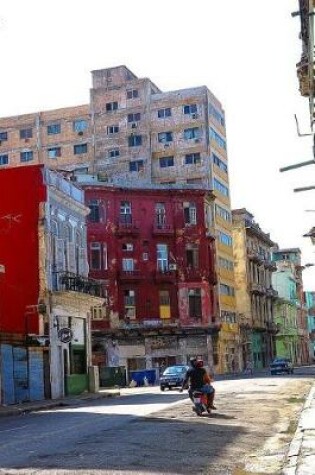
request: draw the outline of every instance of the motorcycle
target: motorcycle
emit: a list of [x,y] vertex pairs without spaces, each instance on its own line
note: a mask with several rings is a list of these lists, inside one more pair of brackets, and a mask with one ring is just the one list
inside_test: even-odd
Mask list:
[[201,392],[201,391],[195,390],[192,395],[193,403],[194,405],[192,409],[198,416],[202,416],[202,414],[206,412],[209,414],[212,412],[208,406],[207,394]]

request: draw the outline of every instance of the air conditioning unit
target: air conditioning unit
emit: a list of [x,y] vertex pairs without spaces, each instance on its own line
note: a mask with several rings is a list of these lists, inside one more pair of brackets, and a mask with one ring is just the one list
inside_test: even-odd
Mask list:
[[197,113],[193,113],[192,115],[191,113],[191,118],[193,119],[197,119],[198,118],[198,114]]
[[137,128],[137,123],[133,122],[131,125],[131,128],[134,128],[132,129]]
[[197,137],[195,140],[195,143],[199,143],[200,141],[199,137],[198,139]]
[[166,143],[165,145],[164,143],[164,148],[166,148],[170,147],[170,144]]
[[83,136],[83,131],[79,131],[78,134],[78,136]]
[[177,269],[177,264],[173,263],[171,264],[169,264],[169,270],[172,271],[176,271]]

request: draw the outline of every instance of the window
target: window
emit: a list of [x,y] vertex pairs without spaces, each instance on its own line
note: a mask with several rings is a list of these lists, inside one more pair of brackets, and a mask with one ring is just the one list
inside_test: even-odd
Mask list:
[[48,154],[48,158],[53,159],[60,157],[61,157],[61,147],[50,147],[52,148],[48,148],[47,152]]
[[201,134],[200,133],[200,129],[197,127],[193,127],[195,128],[189,128],[184,130],[184,139],[186,140],[195,139],[199,139]]
[[8,133],[6,132],[0,132],[0,141],[6,141],[8,138]]
[[0,157],[0,166],[3,165],[7,165],[9,161],[8,158],[8,154],[1,154]]
[[83,119],[81,119],[73,121],[73,129],[74,131],[80,133],[78,132],[83,132],[87,129],[88,125],[87,121]]
[[118,109],[118,102],[115,101],[113,102],[106,103],[106,110],[107,112],[114,111]]
[[214,117],[217,122],[222,126],[224,127],[225,125],[225,120],[223,116],[214,106],[210,104],[209,107],[209,115]]
[[183,108],[183,112],[185,115],[188,114],[192,114],[197,113],[197,105],[195,104],[192,104],[188,105],[184,105]]
[[113,125],[111,126],[107,126],[107,133],[108,135],[115,134],[119,132],[119,126],[117,125]]
[[157,244],[157,270],[161,272],[165,272],[168,271],[168,248],[167,244]]
[[196,207],[195,203],[184,202],[183,204],[184,212],[184,220],[185,224],[190,225],[196,225],[197,221],[196,212]]
[[142,136],[140,135],[132,135],[128,137],[128,143],[129,147],[140,146],[142,145]]
[[33,151],[22,151],[24,152],[20,152],[20,160],[21,162],[25,162],[32,161],[33,159]]
[[134,271],[134,259],[132,258],[123,258],[122,261],[122,270],[126,272],[130,272]]
[[215,177],[213,181],[214,183],[214,189],[215,189],[225,196],[228,197],[229,195],[229,189],[218,180]]
[[109,150],[108,154],[109,158],[119,157],[120,156],[120,152],[119,149],[111,149],[113,150]]
[[135,292],[136,291],[132,290],[127,289],[129,290],[124,290],[124,298],[125,312],[125,316],[128,317],[135,318],[135,316],[134,312],[130,315],[128,311],[128,307],[134,307],[135,305]]
[[131,211],[132,213],[131,207],[131,203],[127,201],[123,201],[120,205],[120,223],[129,224],[133,223],[132,222],[132,216]]
[[158,133],[158,141],[159,143],[163,143],[172,142],[173,140],[173,134],[170,130],[169,132],[164,132]]
[[162,108],[164,109],[159,109],[158,112],[158,118],[162,118],[171,117],[172,113],[171,115],[171,108]]
[[231,217],[231,213],[219,205],[216,204],[215,207],[215,214],[223,219],[228,222],[231,222],[232,218]]
[[130,162],[129,165],[129,171],[132,172],[138,172],[143,170],[144,168],[144,161],[142,160],[135,160],[137,161]]
[[219,241],[223,244],[228,246],[232,246],[232,238],[231,236],[224,233],[220,231],[219,232]]
[[159,304],[165,306],[170,306],[170,292],[167,290],[159,290]]
[[199,246],[196,244],[187,244],[186,247],[186,261],[187,267],[193,268],[194,269],[198,269],[199,267]]
[[129,115],[128,113],[127,119],[129,123],[134,122],[139,122],[141,119],[141,114],[139,113],[130,113]]
[[167,157],[162,157],[159,159],[159,163],[161,169],[162,168],[174,166],[174,158],[173,156],[169,156]]
[[226,149],[226,142],[211,126],[210,129],[210,139],[215,141],[219,147],[224,149],[225,151]]
[[220,257],[219,258],[219,267],[226,269],[226,270],[233,271],[234,267],[234,262],[227,259]]
[[108,267],[107,244],[105,243],[93,242],[90,245],[90,256],[91,270],[102,270],[100,269],[106,270],[108,269]]
[[88,206],[90,210],[90,214],[88,216],[88,221],[93,223],[97,223],[101,222],[101,215],[100,202],[97,200],[91,200],[88,202]]
[[226,173],[228,172],[227,165],[227,164],[214,154],[213,155],[213,163],[215,164],[222,170]]
[[200,153],[193,153],[185,155],[185,163],[186,165],[193,164],[200,164],[201,162],[201,158]]
[[127,90],[127,99],[134,99],[139,97],[139,95],[138,90],[134,89],[130,90]]
[[156,224],[158,228],[164,226],[166,222],[166,213],[165,204],[163,203],[156,203],[155,209],[156,223]]
[[75,155],[87,153],[87,148],[88,148],[86,143],[84,144],[80,144],[74,145],[74,153]]
[[132,252],[134,248],[133,243],[125,243],[123,244],[122,245],[122,249],[123,251]]
[[27,139],[32,138],[33,134],[32,132],[32,128],[29,128],[25,129],[21,129],[20,132],[20,138],[23,139]]
[[47,126],[47,134],[50,135],[59,134],[61,131],[61,124],[59,123],[55,123],[57,124],[51,124]]
[[99,305],[100,306],[95,306],[91,307],[91,314],[92,320],[102,320],[106,318],[106,307]]
[[199,288],[195,288],[197,289],[189,289],[188,291],[189,307],[189,317],[192,318],[201,318],[202,316],[201,294],[201,289]]
[[235,294],[234,288],[225,284],[220,284],[220,294],[228,296],[234,296]]

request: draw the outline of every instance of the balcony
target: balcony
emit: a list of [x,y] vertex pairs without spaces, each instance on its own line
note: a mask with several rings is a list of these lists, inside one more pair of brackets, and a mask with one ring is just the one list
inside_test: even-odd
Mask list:
[[278,298],[278,292],[272,288],[268,288],[267,290],[266,288],[266,296],[269,297],[273,298],[274,299]]
[[247,249],[247,254],[248,258],[254,262],[261,264],[263,260],[263,258],[261,254],[260,254],[256,251],[252,249]]
[[174,235],[174,228],[172,225],[168,225],[164,223],[154,223],[153,226],[152,233],[155,235],[169,236]]
[[116,229],[115,231],[116,235],[125,236],[123,235],[133,236],[137,236],[140,232],[140,226],[138,222],[132,222],[131,216],[130,219],[123,219],[118,221],[116,225]]
[[139,270],[125,271],[123,270],[119,272],[119,279],[122,281],[136,281],[140,280],[144,278],[144,276]]
[[157,270],[155,273],[155,281],[158,283],[164,282],[173,283],[176,281],[176,271],[167,270],[161,271],[162,270]]
[[266,290],[264,286],[260,284],[256,283],[251,283],[250,286],[250,292],[257,294],[265,295],[266,294]]
[[55,272],[52,274],[53,282],[53,291],[73,291],[87,294],[99,297],[104,297],[104,292],[103,285],[102,281],[97,280],[85,277],[69,272]]
[[270,270],[275,272],[277,270],[277,266],[276,266],[275,262],[272,261],[268,259],[264,259],[264,262],[263,263],[266,268],[270,269]]

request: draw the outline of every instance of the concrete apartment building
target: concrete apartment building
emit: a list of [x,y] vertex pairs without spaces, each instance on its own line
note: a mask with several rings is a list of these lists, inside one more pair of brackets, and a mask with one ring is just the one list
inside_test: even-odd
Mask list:
[[105,181],[123,183],[137,183],[141,186],[146,183],[181,184],[194,184],[203,188],[212,189],[215,196],[212,212],[212,231],[216,238],[218,289],[221,320],[223,324],[218,341],[214,343],[216,367],[218,371],[227,371],[227,360],[235,348],[234,341],[237,337],[232,325],[237,321],[236,303],[234,292],[234,281],[231,214],[224,112],[220,103],[205,86],[167,92],[162,92],[149,78],[139,78],[125,66],[92,71],[92,88],[90,92],[90,104],[76,107],[0,119],[0,168],[26,164],[43,163],[52,168],[69,171],[98,173]]

